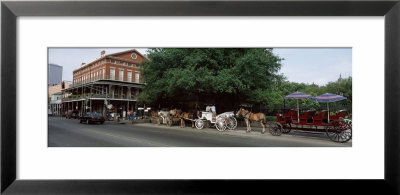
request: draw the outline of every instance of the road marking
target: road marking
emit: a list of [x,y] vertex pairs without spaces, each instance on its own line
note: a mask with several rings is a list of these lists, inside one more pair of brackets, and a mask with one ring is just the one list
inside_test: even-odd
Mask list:
[[158,143],[151,141],[143,139],[139,139],[131,137],[126,136],[122,136],[110,133],[100,132],[93,129],[85,128],[81,128],[81,129],[95,133],[104,135],[116,138],[123,139],[127,139],[127,140],[139,142],[149,144],[155,145],[161,147],[173,147],[175,146],[164,144]]

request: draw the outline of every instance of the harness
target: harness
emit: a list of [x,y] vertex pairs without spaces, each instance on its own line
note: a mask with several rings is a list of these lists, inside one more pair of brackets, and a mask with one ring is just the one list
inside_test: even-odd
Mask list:
[[249,118],[249,116],[251,113],[252,112],[248,111],[243,115],[245,118]]

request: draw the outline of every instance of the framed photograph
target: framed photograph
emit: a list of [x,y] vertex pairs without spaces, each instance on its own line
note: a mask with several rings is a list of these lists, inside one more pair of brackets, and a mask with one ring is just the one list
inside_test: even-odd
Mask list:
[[279,188],[283,194],[304,193],[318,194],[329,185],[329,193],[352,194],[362,191],[395,194],[400,192],[399,182],[398,127],[398,68],[400,8],[398,1],[299,1],[122,1],[118,2],[104,1],[72,2],[68,1],[5,1],[1,3],[2,42],[1,47],[1,125],[1,193],[80,194],[101,193],[113,194],[144,193],[211,193],[226,194],[255,192],[268,193],[270,188]]

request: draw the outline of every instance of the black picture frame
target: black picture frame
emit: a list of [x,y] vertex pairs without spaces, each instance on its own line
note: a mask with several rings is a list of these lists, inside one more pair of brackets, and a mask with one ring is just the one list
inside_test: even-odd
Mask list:
[[[293,0],[225,1],[221,0],[209,1],[176,1],[25,1],[1,1],[1,8],[1,174],[1,193],[8,194],[150,194],[262,194],[270,193],[289,194],[299,193],[316,194],[359,194],[363,192],[385,194],[400,194],[399,160],[400,136],[399,131],[400,124],[397,120],[400,115],[400,37],[400,5],[399,0],[347,0],[335,1],[313,0]],[[16,98],[17,77],[16,54],[16,36],[17,30],[16,21],[18,16],[385,16],[385,124],[381,124],[385,131],[385,174],[383,180],[24,180],[16,179]],[[273,161],[260,165],[256,162],[254,166],[270,166]],[[340,171],[340,165],[333,171]],[[285,168],[274,165],[279,168]]]

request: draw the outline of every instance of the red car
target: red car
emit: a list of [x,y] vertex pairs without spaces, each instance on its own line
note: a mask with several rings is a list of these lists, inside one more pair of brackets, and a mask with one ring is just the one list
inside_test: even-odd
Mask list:
[[81,117],[80,118],[80,123],[87,123],[85,124],[94,123],[98,123],[103,124],[105,120],[105,118],[99,113],[89,112],[85,114]]

